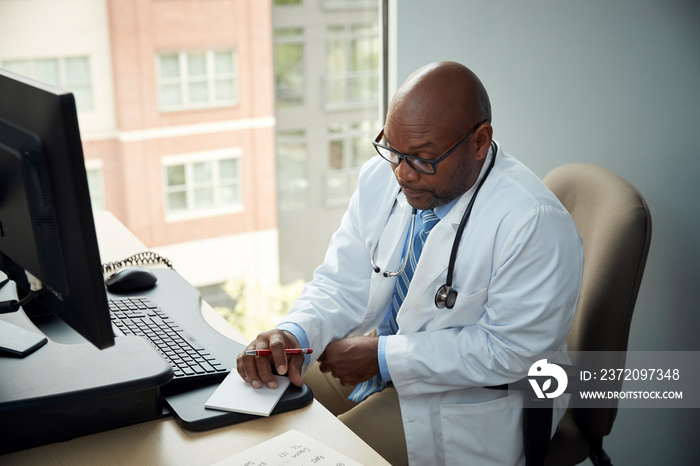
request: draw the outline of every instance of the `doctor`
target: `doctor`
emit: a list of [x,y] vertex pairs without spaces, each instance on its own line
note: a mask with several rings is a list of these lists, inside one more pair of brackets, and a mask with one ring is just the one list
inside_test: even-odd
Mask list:
[[[238,373],[254,387],[276,386],[270,364],[298,386],[305,380],[317,398],[392,464],[451,464],[506,465],[523,463],[520,395],[482,388],[521,379],[539,355],[562,355],[578,299],[582,274],[583,248],[577,229],[566,210],[536,176],[492,140],[490,99],[480,81],[469,69],[452,61],[429,64],[413,73],[392,98],[385,126],[373,143],[381,157],[374,157],[363,167],[355,193],[321,265],[279,327],[260,334],[246,349],[271,349],[273,357],[238,356]],[[284,349],[309,346],[315,351],[311,356],[285,356]],[[438,292],[447,282],[453,292],[446,303]],[[554,427],[564,412],[555,410]]]

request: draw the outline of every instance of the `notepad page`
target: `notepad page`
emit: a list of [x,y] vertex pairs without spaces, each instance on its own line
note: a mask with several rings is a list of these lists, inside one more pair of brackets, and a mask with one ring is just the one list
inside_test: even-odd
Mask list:
[[217,463],[213,466],[265,465],[272,466],[305,466],[311,464],[315,466],[335,466],[339,465],[350,466],[361,466],[360,464],[326,445],[296,430],[291,430],[285,433]]
[[275,389],[271,389],[266,386],[256,389],[244,381],[237,372],[231,372],[206,402],[205,407],[209,409],[215,409],[264,416],[269,416],[290,383],[289,378],[281,376],[275,376],[279,386]]

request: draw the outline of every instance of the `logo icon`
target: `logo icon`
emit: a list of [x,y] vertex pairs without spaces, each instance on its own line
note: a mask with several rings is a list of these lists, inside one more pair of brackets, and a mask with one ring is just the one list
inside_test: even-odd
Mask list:
[[[547,359],[542,359],[535,362],[530,368],[528,372],[529,381],[535,393],[538,398],[555,398],[563,394],[566,389],[568,382],[568,378],[566,372],[559,366],[555,364],[547,362]],[[552,378],[556,380],[557,384],[555,389],[551,392],[548,391],[552,388]],[[548,377],[543,382],[541,386],[536,378]]]

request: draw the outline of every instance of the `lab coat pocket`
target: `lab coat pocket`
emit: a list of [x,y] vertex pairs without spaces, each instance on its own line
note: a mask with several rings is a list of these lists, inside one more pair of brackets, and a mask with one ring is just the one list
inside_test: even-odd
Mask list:
[[488,288],[483,289],[472,293],[460,292],[457,297],[453,309],[435,309],[435,315],[436,323],[442,328],[461,327],[473,325],[482,317],[485,310],[485,305],[488,293]]
[[456,404],[442,405],[440,409],[445,457],[445,464],[450,465],[475,465],[484,466],[488,465],[499,466],[524,464],[522,436],[522,403],[513,400],[514,395],[488,401],[469,404]]

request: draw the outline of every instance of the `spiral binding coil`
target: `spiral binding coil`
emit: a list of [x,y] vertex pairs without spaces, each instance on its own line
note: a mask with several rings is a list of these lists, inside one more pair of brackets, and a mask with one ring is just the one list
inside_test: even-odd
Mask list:
[[145,251],[132,255],[125,259],[119,261],[111,262],[102,265],[103,274],[113,273],[122,268],[137,265],[150,265],[163,264],[167,266],[168,268],[173,269],[172,262],[168,259],[152,251]]

